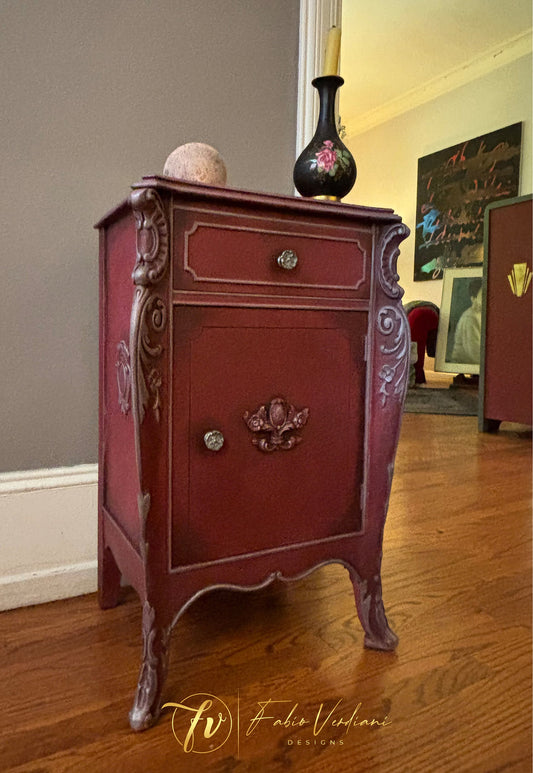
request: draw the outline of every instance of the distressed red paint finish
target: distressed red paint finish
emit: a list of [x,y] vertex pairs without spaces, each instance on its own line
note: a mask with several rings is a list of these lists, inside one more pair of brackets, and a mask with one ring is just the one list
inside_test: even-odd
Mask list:
[[[130,722],[135,731],[149,727],[158,717],[166,671],[169,633],[185,608],[202,593],[220,586],[251,591],[275,581],[294,581],[327,562],[341,562],[350,573],[366,647],[393,650],[398,640],[386,621],[381,586],[382,539],[408,372],[409,337],[396,270],[398,247],[409,231],[392,211],[238,191],[148,177],[134,187],[133,195],[100,221],[100,389],[99,596],[102,608],[117,604],[121,575],[136,589],[143,604],[144,655]],[[288,249],[299,257],[289,269],[280,267],[276,258]]]

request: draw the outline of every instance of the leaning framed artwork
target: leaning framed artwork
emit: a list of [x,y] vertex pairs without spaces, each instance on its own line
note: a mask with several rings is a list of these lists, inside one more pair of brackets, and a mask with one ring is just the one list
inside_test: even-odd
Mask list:
[[493,201],[518,196],[522,129],[522,123],[517,123],[458,144],[420,158],[418,162],[417,197],[415,243],[414,281],[442,279],[444,268],[483,265],[483,227],[485,206]]
[[480,370],[483,279],[482,267],[445,269],[437,339],[435,362],[435,371],[476,375]]

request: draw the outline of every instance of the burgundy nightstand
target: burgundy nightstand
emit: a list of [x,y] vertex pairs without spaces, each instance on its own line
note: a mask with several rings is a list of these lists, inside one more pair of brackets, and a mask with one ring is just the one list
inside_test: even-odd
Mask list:
[[190,602],[212,587],[254,589],[278,579],[296,580],[325,562],[342,562],[352,579],[366,646],[393,650],[398,639],[388,626],[382,601],[380,571],[383,533],[409,365],[409,334],[396,275],[397,248],[409,231],[393,211],[194,185],[160,177],[145,177],[128,199],[100,221],[100,370],[99,591],[102,608],[116,605],[122,573],[138,592],[143,605],[144,658],[130,722],[140,731],[157,719],[167,664],[167,645],[172,626]]

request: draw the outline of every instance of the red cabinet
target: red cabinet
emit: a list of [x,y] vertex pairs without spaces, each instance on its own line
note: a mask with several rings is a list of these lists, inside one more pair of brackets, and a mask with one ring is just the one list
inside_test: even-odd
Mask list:
[[337,560],[348,569],[367,646],[392,650],[398,640],[387,624],[381,596],[381,544],[409,364],[409,336],[395,269],[398,247],[409,231],[393,211],[220,189],[149,176],[135,186],[131,197],[101,220],[99,532],[99,595],[103,608],[116,604],[122,574],[135,587],[143,604],[144,657],[130,722],[134,729],[144,729],[158,717],[171,628],[190,602],[213,586],[246,589],[298,578],[320,565]]
[[480,376],[480,394],[478,416],[480,431],[495,431],[503,420],[532,425],[532,305],[533,289],[531,285],[532,259],[532,195],[495,202],[487,206],[485,216],[484,249],[484,295]]

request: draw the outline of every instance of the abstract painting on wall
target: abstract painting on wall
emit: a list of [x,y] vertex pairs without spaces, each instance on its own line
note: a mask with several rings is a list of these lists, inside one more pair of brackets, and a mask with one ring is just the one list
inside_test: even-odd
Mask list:
[[428,155],[419,159],[418,168],[414,277],[415,282],[442,278],[444,269],[480,265],[483,261],[483,224],[486,205],[499,199],[518,196],[522,124],[517,123]]

